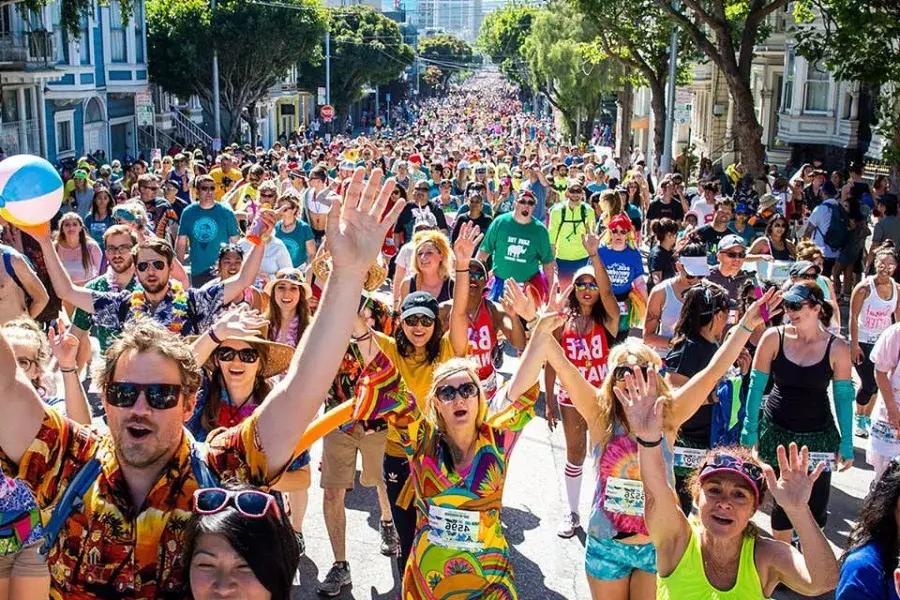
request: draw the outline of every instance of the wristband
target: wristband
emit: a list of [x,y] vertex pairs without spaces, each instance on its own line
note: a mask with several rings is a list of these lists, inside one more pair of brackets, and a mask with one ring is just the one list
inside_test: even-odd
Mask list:
[[70,369],[60,367],[59,370],[63,373],[74,373],[78,371],[78,367],[68,368]]
[[211,340],[217,345],[221,345],[223,342],[215,333],[214,329],[210,329],[208,333]]
[[658,440],[652,441],[647,441],[635,435],[635,439],[638,444],[646,448],[651,448],[659,446],[661,444],[663,437],[661,434]]
[[469,271],[468,267],[467,269],[456,269],[455,272],[457,273],[461,273],[463,272],[468,273]]
[[740,328],[747,332],[752,334],[754,330],[755,329],[748,328],[742,321],[740,324]]

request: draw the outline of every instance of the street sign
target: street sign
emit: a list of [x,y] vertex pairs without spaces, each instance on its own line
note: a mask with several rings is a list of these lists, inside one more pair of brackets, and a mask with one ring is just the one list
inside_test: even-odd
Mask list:
[[135,108],[137,121],[137,125],[140,127],[148,127],[154,125],[154,115],[153,106],[142,105]]
[[326,91],[326,87],[318,87],[317,92],[317,105],[325,105],[327,102]]
[[323,121],[328,122],[332,121],[335,115],[335,110],[332,105],[324,104],[320,109],[320,116],[322,117]]

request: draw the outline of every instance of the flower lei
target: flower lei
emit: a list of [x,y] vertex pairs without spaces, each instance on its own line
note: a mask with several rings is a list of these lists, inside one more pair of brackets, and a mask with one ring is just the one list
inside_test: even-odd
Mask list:
[[116,280],[116,275],[114,271],[110,268],[108,268],[104,276],[106,280],[108,288],[108,291],[115,292],[121,291],[121,287]]
[[[182,284],[178,281],[172,280],[169,285],[170,291],[173,295],[172,308],[172,320],[167,324],[167,328],[174,333],[180,334],[188,317],[188,295]],[[131,307],[133,314],[138,315],[150,316],[148,311],[145,293],[142,287],[137,287],[133,292],[131,298]]]

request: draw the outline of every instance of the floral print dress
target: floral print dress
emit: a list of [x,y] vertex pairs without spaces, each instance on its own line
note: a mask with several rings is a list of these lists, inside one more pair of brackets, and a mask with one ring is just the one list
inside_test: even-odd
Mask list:
[[410,464],[411,474],[416,494],[417,529],[410,558],[405,570],[401,596],[403,600],[471,599],[504,600],[517,598],[508,544],[503,534],[500,513],[508,461],[512,450],[523,428],[533,416],[533,408],[539,392],[538,384],[514,401],[507,400],[505,392],[498,393],[477,436],[475,454],[470,466],[460,472],[454,468],[450,450],[443,434],[422,418],[414,397],[405,386],[397,370],[384,354],[380,353],[368,366],[359,381],[355,419],[384,418],[397,429]]

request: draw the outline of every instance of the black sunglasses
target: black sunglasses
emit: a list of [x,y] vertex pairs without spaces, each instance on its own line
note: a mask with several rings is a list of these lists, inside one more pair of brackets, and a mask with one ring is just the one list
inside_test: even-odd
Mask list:
[[141,384],[129,382],[111,382],[106,385],[106,400],[112,406],[120,408],[129,408],[134,406],[141,392],[143,391],[147,402],[150,407],[157,410],[171,409],[177,405],[183,387],[179,384],[153,383]]
[[486,279],[486,275],[483,271],[479,270],[469,270],[469,276],[471,280],[477,280],[481,281]]
[[789,301],[785,300],[782,303],[785,310],[795,312],[801,310],[805,306],[812,305],[806,301]]
[[518,201],[521,204],[529,206],[535,206],[536,202],[533,200],[528,200],[522,199]]
[[464,399],[468,399],[477,396],[479,392],[478,386],[472,382],[465,382],[458,386],[446,385],[438,386],[435,391],[435,395],[441,402],[446,404],[452,402],[458,396]]
[[411,315],[403,320],[404,324],[411,327],[415,327],[420,325],[424,327],[428,327],[432,326],[435,322],[434,318],[423,315]]
[[625,380],[625,376],[628,374],[634,375],[635,369],[639,369],[643,377],[646,379],[649,368],[647,365],[643,365],[639,366],[635,365],[619,365],[613,369],[613,379],[616,381],[620,381]]
[[165,269],[166,263],[162,260],[154,260],[152,261],[144,261],[136,263],[136,267],[139,272],[144,272],[151,266],[158,271]]
[[236,356],[241,362],[250,364],[255,363],[259,360],[259,352],[254,348],[237,349],[229,347],[220,347],[215,351],[215,355],[218,360],[227,362],[234,361]]

